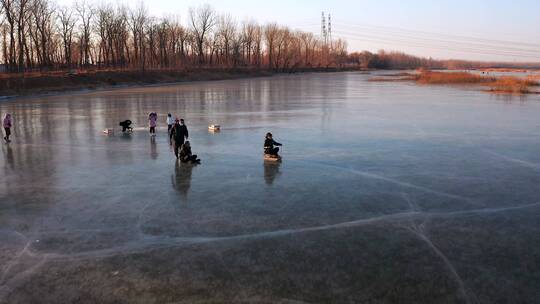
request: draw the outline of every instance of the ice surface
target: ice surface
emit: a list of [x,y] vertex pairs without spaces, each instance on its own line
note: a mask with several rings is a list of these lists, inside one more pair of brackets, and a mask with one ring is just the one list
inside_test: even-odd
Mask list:
[[[540,158],[539,97],[507,98],[470,90],[366,81],[368,76],[360,73],[327,73],[125,89],[3,101],[0,105],[0,114],[13,113],[15,126],[12,144],[0,146],[0,303],[188,303],[201,302],[364,303],[535,303],[540,285]],[[166,135],[165,119],[167,112],[186,119],[194,152],[203,160],[201,166],[176,163]],[[283,145],[283,163],[264,163],[262,149],[264,134],[270,130]],[[153,141],[146,132],[147,114],[153,110],[159,114],[158,137]],[[117,122],[130,118],[134,123],[134,134],[122,135]],[[220,133],[207,132],[209,123],[223,126]],[[116,128],[113,135],[102,134],[105,128]]]

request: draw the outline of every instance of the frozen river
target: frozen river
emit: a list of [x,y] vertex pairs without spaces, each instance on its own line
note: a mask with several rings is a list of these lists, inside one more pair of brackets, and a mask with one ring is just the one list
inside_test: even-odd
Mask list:
[[[15,126],[12,144],[0,146],[0,303],[7,303],[352,303],[535,303],[540,295],[540,96],[508,98],[467,89],[366,81],[371,76],[359,73],[326,73],[148,87],[0,101],[0,114],[13,113]],[[167,111],[186,119],[194,152],[203,160],[200,166],[177,165],[167,139],[165,120]],[[267,130],[283,145],[283,163],[264,163],[261,150]],[[156,141],[151,140],[146,130],[147,114],[156,110],[160,124]],[[129,136],[118,133],[118,122],[126,118],[135,121],[135,132]],[[220,133],[208,133],[207,125],[214,123],[223,125]],[[115,135],[103,135],[102,129],[116,127]]]

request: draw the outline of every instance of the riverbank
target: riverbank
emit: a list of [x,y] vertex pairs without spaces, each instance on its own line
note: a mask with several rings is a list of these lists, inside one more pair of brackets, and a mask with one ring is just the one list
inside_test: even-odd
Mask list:
[[201,81],[223,80],[245,78],[264,77],[278,74],[293,73],[350,71],[352,69],[322,68],[304,69],[286,72],[279,72],[267,70],[238,68],[232,69],[204,69],[148,70],[144,71],[136,70],[104,70],[67,72],[69,71],[41,73],[7,74],[0,75],[0,98],[4,98],[33,95],[42,95],[84,90],[108,89],[117,87],[134,86]]

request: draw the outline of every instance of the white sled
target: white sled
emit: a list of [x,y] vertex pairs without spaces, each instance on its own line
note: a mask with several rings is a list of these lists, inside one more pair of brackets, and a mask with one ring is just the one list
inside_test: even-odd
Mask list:
[[220,125],[216,125],[212,124],[214,125],[210,125],[208,128],[209,131],[215,132],[220,131]]
[[104,129],[103,132],[105,134],[109,135],[114,134],[114,130],[112,129],[106,128],[108,129]]

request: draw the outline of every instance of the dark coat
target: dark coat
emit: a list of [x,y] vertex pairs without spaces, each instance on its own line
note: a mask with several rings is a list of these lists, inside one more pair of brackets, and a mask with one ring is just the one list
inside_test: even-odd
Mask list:
[[277,142],[272,139],[266,137],[264,145],[264,149],[265,153],[270,153],[270,151],[272,151],[274,147],[274,145],[278,146],[282,146],[283,145]]
[[187,127],[185,125],[175,124],[172,130],[172,138],[174,139],[177,144],[183,144],[184,140],[189,137],[189,135]]

